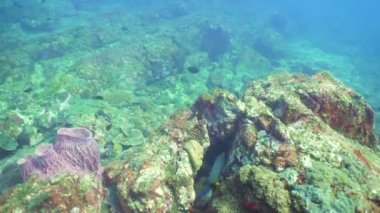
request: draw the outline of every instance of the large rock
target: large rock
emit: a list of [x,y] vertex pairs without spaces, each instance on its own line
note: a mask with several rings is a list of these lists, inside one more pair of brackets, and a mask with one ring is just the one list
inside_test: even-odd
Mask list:
[[356,139],[363,144],[371,147],[375,146],[376,139],[373,131],[374,117],[374,112],[365,102],[364,98],[351,89],[346,87],[337,81],[330,75],[326,73],[319,73],[312,76],[281,74],[272,76],[265,81],[259,81],[255,82],[248,87],[245,93],[245,99],[249,99],[252,96],[259,100],[264,102],[274,114],[274,116],[278,118],[284,123],[288,124],[296,122],[309,117],[317,117],[322,120],[332,128],[344,133],[348,137]]
[[216,189],[217,193],[211,202],[212,209],[219,211],[228,211],[236,209],[240,211],[268,211],[287,212],[330,211],[343,212],[366,211],[379,211],[380,187],[379,189],[380,158],[377,141],[373,129],[373,113],[362,97],[336,80],[326,73],[319,73],[311,77],[303,75],[292,75],[285,73],[281,73],[269,77],[265,80],[255,81],[246,88],[242,100],[246,104],[247,116],[238,121],[239,127],[236,132],[222,179],[221,186]]
[[[253,212],[262,211],[295,212],[316,211],[317,209],[339,211],[375,211],[379,210],[380,190],[378,186],[380,169],[380,159],[376,141],[373,131],[373,118],[370,108],[360,96],[325,73],[320,73],[313,76],[281,74],[269,76],[267,80],[255,81],[246,88],[240,101],[235,95],[223,90],[215,90],[200,97],[191,108],[192,112],[177,113],[153,135],[147,144],[130,149],[123,160],[112,162],[106,167],[107,181],[116,186],[116,194],[124,211],[137,212],[208,211],[227,212]],[[214,165],[224,163],[222,172],[216,176],[210,172]],[[313,102],[307,101],[310,94],[314,95]],[[227,161],[218,160],[224,153]],[[209,182],[210,176],[216,181]]]
[[162,126],[150,139],[147,143],[142,146],[130,149],[124,159],[116,162],[112,162],[106,167],[105,171],[109,184],[116,186],[116,193],[123,211],[128,212],[170,212],[187,211],[190,207],[195,198],[194,180],[202,162],[204,150],[208,148],[210,144],[205,124],[198,122],[196,118],[192,118],[191,111],[186,111],[173,115],[170,121]]

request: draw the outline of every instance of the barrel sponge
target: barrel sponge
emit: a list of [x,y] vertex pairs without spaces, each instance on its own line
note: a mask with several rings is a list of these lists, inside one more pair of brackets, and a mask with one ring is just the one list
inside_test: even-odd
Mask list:
[[25,181],[32,173],[37,175],[43,179],[49,179],[63,173],[78,174],[82,175],[87,174],[94,174],[100,177],[103,170],[100,164],[100,154],[98,146],[90,131],[84,128],[60,128],[58,131],[55,146],[51,144],[41,144],[36,150],[34,156],[27,156],[19,160],[18,163],[21,169],[21,175]]

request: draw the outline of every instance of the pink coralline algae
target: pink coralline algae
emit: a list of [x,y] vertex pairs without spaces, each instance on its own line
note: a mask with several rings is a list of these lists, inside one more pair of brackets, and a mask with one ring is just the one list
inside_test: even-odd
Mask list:
[[100,177],[103,171],[103,169],[100,164],[100,152],[96,141],[89,130],[85,128],[61,128],[58,130],[54,148],[52,144],[42,144],[35,150],[35,156],[27,156],[19,160],[18,163],[21,167],[21,175],[25,181],[31,174],[36,174],[43,179],[47,179],[63,173],[78,174],[90,174],[92,173]]

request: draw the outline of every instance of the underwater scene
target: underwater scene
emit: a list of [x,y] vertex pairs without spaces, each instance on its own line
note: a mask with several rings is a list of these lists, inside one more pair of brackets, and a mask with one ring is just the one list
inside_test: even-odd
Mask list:
[[302,1],[298,0],[171,0],[0,0],[0,213],[4,212],[131,213],[199,213],[342,212],[380,212],[380,12],[380,2],[373,0]]

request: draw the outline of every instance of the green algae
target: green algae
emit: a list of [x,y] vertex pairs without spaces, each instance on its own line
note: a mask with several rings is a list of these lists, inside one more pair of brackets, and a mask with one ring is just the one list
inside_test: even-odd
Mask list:
[[92,190],[98,187],[97,178],[92,175],[85,175],[84,177],[80,178],[79,189],[81,195],[85,195]]

